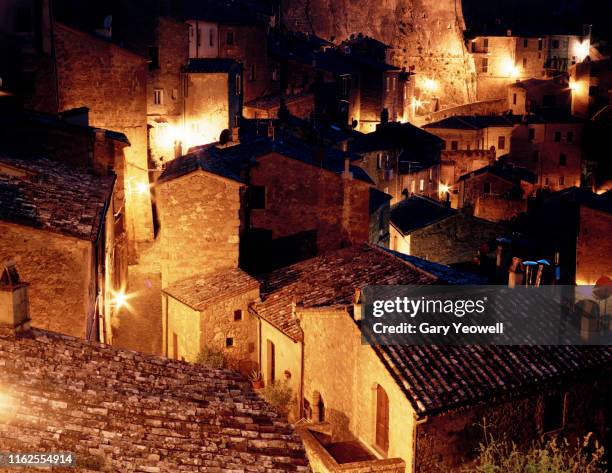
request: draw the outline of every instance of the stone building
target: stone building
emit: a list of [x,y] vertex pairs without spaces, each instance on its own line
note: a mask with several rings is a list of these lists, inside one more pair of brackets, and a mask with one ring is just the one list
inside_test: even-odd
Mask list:
[[183,152],[194,146],[218,142],[222,131],[238,127],[242,113],[243,97],[243,70],[241,64],[231,59],[190,59],[184,69],[185,91],[184,108]]
[[509,31],[507,35],[478,36],[470,40],[469,48],[475,62],[477,81],[477,96],[479,100],[502,98],[506,96],[506,88],[514,82],[526,79],[551,77],[557,74],[567,72],[569,67],[583,61],[588,57],[590,48],[590,35],[579,36],[572,35],[518,36]]
[[510,151],[511,138],[515,126],[520,117],[514,116],[485,116],[474,115],[470,116],[455,116],[424,125],[425,130],[443,139],[445,144],[444,149],[452,151],[490,150],[494,148],[497,158],[506,154]]
[[612,89],[612,60],[611,58],[594,61],[585,61],[571,67],[569,71],[571,92],[571,113],[576,116],[589,119],[606,106],[611,104],[610,92]]
[[584,141],[583,137],[585,124],[581,119],[564,114],[551,113],[531,115],[527,116],[516,125],[511,137],[509,162],[524,167],[534,173],[537,178],[537,188],[542,189],[561,190],[568,187],[581,186],[582,176],[583,152]]
[[446,265],[473,261],[478,255],[483,245],[490,245],[505,230],[502,226],[453,209],[438,201],[418,195],[414,195],[395,204],[391,209],[390,217],[391,233],[390,249],[403,253]]
[[[71,452],[77,471],[141,471],[167,473],[179,471],[196,472],[208,469],[242,469],[260,473],[309,471],[303,444],[293,427],[252,391],[248,382],[237,373],[123,350],[42,330],[27,328],[27,311],[8,313],[0,303],[0,352],[3,362],[0,371],[4,383],[0,411],[0,446],[8,451],[34,451],[43,447],[50,451]],[[0,296],[15,294],[20,288],[0,282]]]
[[612,277],[612,264],[609,257],[612,250],[612,241],[609,236],[612,232],[612,196],[609,190],[606,204],[606,195],[599,201],[584,202],[579,208],[579,227],[576,248],[576,285],[594,285],[601,276]]
[[536,178],[534,174],[524,168],[501,162],[497,162],[461,176],[458,183],[458,208],[468,207],[472,209],[474,216],[487,220],[494,221],[509,220],[513,217],[527,210],[527,198],[533,196],[535,190]]
[[[394,202],[400,201],[407,192],[417,192],[417,190],[410,190],[412,186],[412,181],[419,181],[418,177],[414,175],[413,170],[424,169],[439,163],[443,143],[441,139],[408,123],[391,122],[377,125],[376,130],[370,133],[353,135],[349,144],[349,150],[356,155],[351,162],[362,168],[374,181],[377,189],[391,195]],[[436,193],[438,183],[436,180]]]
[[197,275],[171,284],[164,289],[162,295],[163,317],[162,315],[163,353],[170,358],[195,362],[202,351],[209,350],[223,353],[228,365],[246,375],[257,369],[258,331],[257,323],[249,311],[249,306],[260,299],[260,282],[238,268],[207,274]]
[[571,96],[572,91],[566,82],[553,79],[540,79],[532,78],[511,84],[508,88],[508,108],[513,115],[526,115],[524,114],[552,111],[557,111],[567,113],[570,111]]
[[92,340],[112,342],[110,322],[114,309],[115,293],[125,288],[125,260],[121,260],[121,238],[124,231],[122,218],[115,220],[115,214],[120,215],[122,210],[116,206],[122,202],[113,197],[114,176],[96,176],[69,167],[59,162],[41,158],[20,159],[1,154],[0,159],[0,260],[16,262],[24,279],[32,284],[30,306],[33,326]]
[[459,179],[462,175],[470,173],[495,162],[495,150],[443,150],[441,156],[440,183],[438,191],[438,199],[442,201],[448,201],[454,209],[458,207]]

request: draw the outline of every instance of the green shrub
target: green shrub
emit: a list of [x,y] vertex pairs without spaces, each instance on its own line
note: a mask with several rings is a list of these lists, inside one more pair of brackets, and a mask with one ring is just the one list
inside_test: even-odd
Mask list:
[[220,351],[205,347],[200,352],[197,357],[196,363],[215,369],[221,369],[227,366],[227,361],[225,355]]
[[284,415],[288,414],[290,408],[294,401],[293,391],[286,380],[282,382],[278,381],[271,383],[267,383],[261,392],[262,397],[274,408],[280,413]]
[[603,473],[607,472],[605,461],[603,460],[604,450],[597,441],[593,441],[590,434],[573,446],[565,439],[559,440],[555,438],[543,438],[535,443],[526,451],[520,451],[514,443],[510,442],[497,440],[485,432],[485,441],[479,447],[478,457],[474,465],[463,471],[473,473]]

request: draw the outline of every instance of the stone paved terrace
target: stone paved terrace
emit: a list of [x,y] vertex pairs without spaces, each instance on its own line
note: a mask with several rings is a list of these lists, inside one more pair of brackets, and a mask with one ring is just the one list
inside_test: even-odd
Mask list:
[[252,391],[249,383],[238,374],[123,350],[54,333],[31,329],[16,336],[11,329],[0,325],[0,451],[70,451],[76,454],[78,467],[65,470],[73,472],[99,471],[164,473],[169,472],[216,472],[227,471],[261,473],[300,472],[309,470],[303,445],[293,428]]

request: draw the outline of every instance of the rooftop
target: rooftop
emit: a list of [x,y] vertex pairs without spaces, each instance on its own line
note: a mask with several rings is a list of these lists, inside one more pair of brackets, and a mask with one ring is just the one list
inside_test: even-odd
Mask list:
[[33,329],[17,336],[4,327],[0,327],[0,376],[2,380],[3,410],[0,419],[0,442],[6,449],[16,451],[73,451],[82,472],[94,463],[96,470],[104,471],[197,472],[214,469],[226,471],[237,470],[261,473],[307,471],[307,461],[301,441],[293,429],[253,392],[248,382],[237,373],[123,350],[54,333]]
[[164,289],[163,291],[181,302],[198,311],[204,310],[208,305],[232,296],[244,293],[248,291],[258,289],[260,284],[259,281],[238,268],[233,268],[225,271],[219,271],[212,274],[207,274],[197,275],[177,282]]
[[272,272],[267,275],[261,302],[254,304],[253,309],[264,319],[295,340],[301,340],[301,331],[292,310],[292,302],[307,308],[346,306],[352,304],[356,288],[360,289],[368,285],[419,284],[436,284],[437,278],[406,261],[378,247],[366,244],[362,244],[334,251]]
[[114,176],[99,177],[77,171],[60,163],[42,158],[29,160],[13,158],[0,153],[0,220],[92,241],[96,239],[106,211],[106,204],[112,193],[115,180]]
[[[199,169],[233,180],[240,183],[244,183],[243,173],[256,159],[272,153],[277,153],[288,158],[292,159],[321,168],[339,175],[344,172],[344,154],[339,150],[327,147],[322,150],[323,156],[319,156],[317,148],[310,144],[290,136],[273,139],[259,138],[226,148],[220,148],[210,145],[169,162],[162,173],[158,182],[164,182],[187,174]],[[357,166],[350,166],[350,170],[354,178],[371,184],[372,182],[367,173]]]
[[438,157],[443,145],[443,140],[437,136],[430,133],[409,123],[400,123],[392,122],[390,123],[378,125],[376,131],[366,134],[356,134],[354,138],[349,145],[349,149],[355,153],[362,153],[380,150],[401,149],[405,150],[407,157],[414,157],[420,153],[426,152],[433,159]]
[[546,112],[542,111],[537,114],[524,115],[459,115],[445,118],[439,121],[430,123],[423,126],[424,129],[442,129],[465,130],[479,130],[491,127],[511,127],[522,124],[565,123],[584,123],[584,120],[577,117],[574,117],[567,113],[552,110]]
[[527,169],[522,167],[504,163],[503,161],[498,161],[495,163],[481,168],[458,177],[460,181],[466,180],[476,176],[488,173],[495,175],[507,181],[512,182],[522,181],[534,184],[538,180],[535,174]]
[[405,346],[377,345],[373,348],[393,375],[420,417],[437,414],[498,397],[519,395],[544,383],[552,383],[572,374],[586,375],[590,372],[598,372],[602,367],[612,368],[612,347],[566,346],[499,346],[483,345],[461,346]]
[[456,214],[457,211],[437,201],[423,196],[413,195],[397,203],[391,207],[390,222],[405,235],[410,233],[415,230],[431,225]]

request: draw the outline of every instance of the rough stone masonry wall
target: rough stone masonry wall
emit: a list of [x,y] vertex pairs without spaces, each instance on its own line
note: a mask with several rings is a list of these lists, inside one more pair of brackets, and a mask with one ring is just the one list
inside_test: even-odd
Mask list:
[[0,262],[14,259],[22,280],[29,283],[30,314],[33,326],[84,338],[86,334],[86,322],[87,312],[90,307],[90,302],[88,294],[90,278],[91,244],[88,242],[22,226],[0,222]]
[[57,24],[55,30],[58,81],[60,94],[60,111],[86,106],[90,109],[89,116],[90,125],[124,133],[130,141],[131,146],[125,149],[126,165],[126,173],[128,233],[132,241],[145,241],[153,238],[152,212],[149,192],[138,192],[137,183],[148,183],[146,103],[146,66],[145,59],[102,40],[59,24]]
[[612,215],[583,206],[580,206],[580,230],[577,241],[576,256],[576,284],[593,284],[602,276],[612,277],[612,263],[609,256],[612,255],[612,240],[609,235],[612,235]]
[[232,181],[201,172],[196,172],[161,184],[157,190],[161,226],[160,230],[162,258],[161,262],[162,280],[162,288],[172,283],[199,274],[211,273],[220,269],[234,268],[238,266],[239,244],[239,234],[240,184]]
[[421,90],[425,79],[439,80],[440,87],[436,94],[441,100],[442,108],[475,100],[475,71],[472,57],[466,50],[463,38],[464,23],[461,0],[383,0],[375,2],[368,0],[290,0],[284,3],[283,22],[291,29],[312,32],[327,39],[343,40],[352,34],[363,33],[393,46],[393,61],[397,66],[409,68],[415,65],[417,93]]
[[[416,473],[452,473],[463,471],[462,466],[474,459],[479,443],[483,441],[483,426],[486,422],[488,433],[498,440],[510,440],[516,442],[520,449],[539,439],[543,433],[542,420],[544,405],[544,391],[512,400],[497,403],[490,401],[482,405],[444,415],[432,417],[425,423],[417,426],[416,453]],[[612,385],[604,373],[599,373],[595,390],[593,379],[585,376],[581,382],[573,382],[562,387],[550,387],[551,392],[567,393],[565,413],[565,428],[559,432],[560,438],[567,438],[571,445],[576,445],[575,440],[591,432],[602,442],[606,428],[606,414],[606,407]]]
[[274,154],[259,159],[259,165],[251,170],[251,184],[266,186],[266,210],[252,210],[251,215],[252,227],[271,230],[274,238],[285,237],[302,231],[317,230],[317,249],[322,251],[340,248],[343,242],[359,243],[369,241],[369,184],[355,180],[344,181],[341,175]]

